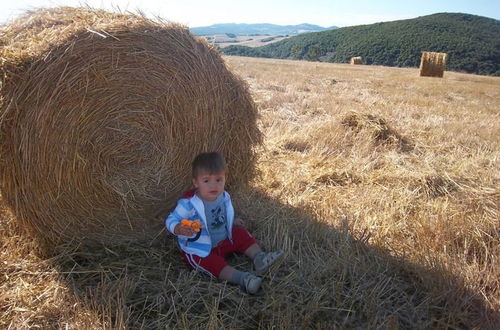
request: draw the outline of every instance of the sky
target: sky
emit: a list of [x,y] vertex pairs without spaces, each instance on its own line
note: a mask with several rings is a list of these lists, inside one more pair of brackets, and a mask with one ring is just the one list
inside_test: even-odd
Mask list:
[[268,23],[282,25],[294,25],[303,23],[316,24],[324,27],[335,26],[340,27],[411,18],[441,12],[459,12],[484,16],[500,20],[500,0],[419,0],[415,1],[395,0],[379,0],[375,1],[361,0],[247,0],[243,1],[235,0],[87,0],[0,0],[0,23],[6,23],[10,20],[31,9],[61,6],[76,6],[87,5],[94,8],[135,12],[139,10],[151,17],[157,16],[192,27],[205,26],[217,23]]

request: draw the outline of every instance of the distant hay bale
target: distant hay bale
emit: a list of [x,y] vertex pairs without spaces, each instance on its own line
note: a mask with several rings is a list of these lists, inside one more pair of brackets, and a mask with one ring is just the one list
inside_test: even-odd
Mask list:
[[56,242],[62,239],[111,239],[135,234],[150,234],[162,226],[161,220],[152,222],[156,211],[173,206],[180,193],[190,185],[190,164],[196,154],[203,151],[220,151],[225,155],[230,167],[229,183],[234,185],[248,181],[252,177],[255,155],[252,147],[262,139],[256,124],[256,108],[245,83],[229,72],[220,56],[204,42],[193,37],[185,27],[171,23],[155,22],[138,15],[115,14],[93,9],[61,7],[30,12],[0,30],[0,139],[0,184],[2,195],[21,223],[45,239]]
[[362,57],[352,57],[350,60],[350,64],[353,65],[359,65],[363,64]]
[[447,55],[446,53],[432,52],[428,52],[424,51],[422,53],[420,65],[420,76],[439,77],[443,77],[445,67],[446,63]]

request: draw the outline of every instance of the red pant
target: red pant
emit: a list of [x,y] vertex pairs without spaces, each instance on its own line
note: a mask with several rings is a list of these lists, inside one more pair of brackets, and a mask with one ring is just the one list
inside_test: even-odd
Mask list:
[[232,233],[232,239],[233,243],[227,238],[219,243],[217,246],[212,249],[209,255],[203,258],[193,254],[186,254],[183,250],[181,252],[185,262],[194,269],[198,269],[216,277],[218,277],[223,268],[228,265],[225,258],[232,253],[236,252],[243,253],[251,246],[257,242],[246,229],[241,227],[233,226]]

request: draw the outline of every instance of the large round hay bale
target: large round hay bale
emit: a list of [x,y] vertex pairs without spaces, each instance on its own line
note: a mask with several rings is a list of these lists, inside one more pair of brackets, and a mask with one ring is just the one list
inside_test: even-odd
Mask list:
[[0,183],[3,197],[23,224],[49,240],[90,238],[109,239],[150,229],[158,230],[161,221],[152,226],[153,215],[160,209],[173,206],[180,193],[190,185],[190,164],[195,155],[203,151],[221,151],[230,165],[229,182],[235,185],[251,178],[254,161],[253,146],[261,139],[256,123],[256,108],[245,84],[228,70],[219,55],[206,43],[193,37],[184,26],[150,20],[137,15],[111,13],[94,9],[65,7],[30,12],[2,28],[0,35],[1,58],[0,157]]

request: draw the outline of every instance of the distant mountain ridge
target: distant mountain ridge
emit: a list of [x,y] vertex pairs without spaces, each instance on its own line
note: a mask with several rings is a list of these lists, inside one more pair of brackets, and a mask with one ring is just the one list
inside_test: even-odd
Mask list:
[[335,29],[338,27],[332,26],[327,28],[316,25],[306,23],[295,25],[278,25],[265,23],[261,24],[230,23],[229,23],[225,24],[215,24],[208,26],[190,28],[191,33],[201,36],[207,35],[224,34],[229,33],[237,35],[293,35],[303,33],[315,32]]
[[340,28],[334,30],[303,34],[261,47],[251,48],[240,46],[230,46],[222,50],[225,54],[247,56],[277,58],[296,59],[342,63],[347,63],[351,57],[361,56],[365,64],[407,67],[418,67],[422,51],[433,51],[448,53],[447,69],[471,73],[500,76],[500,21],[492,18],[460,13],[440,13],[411,19]]

